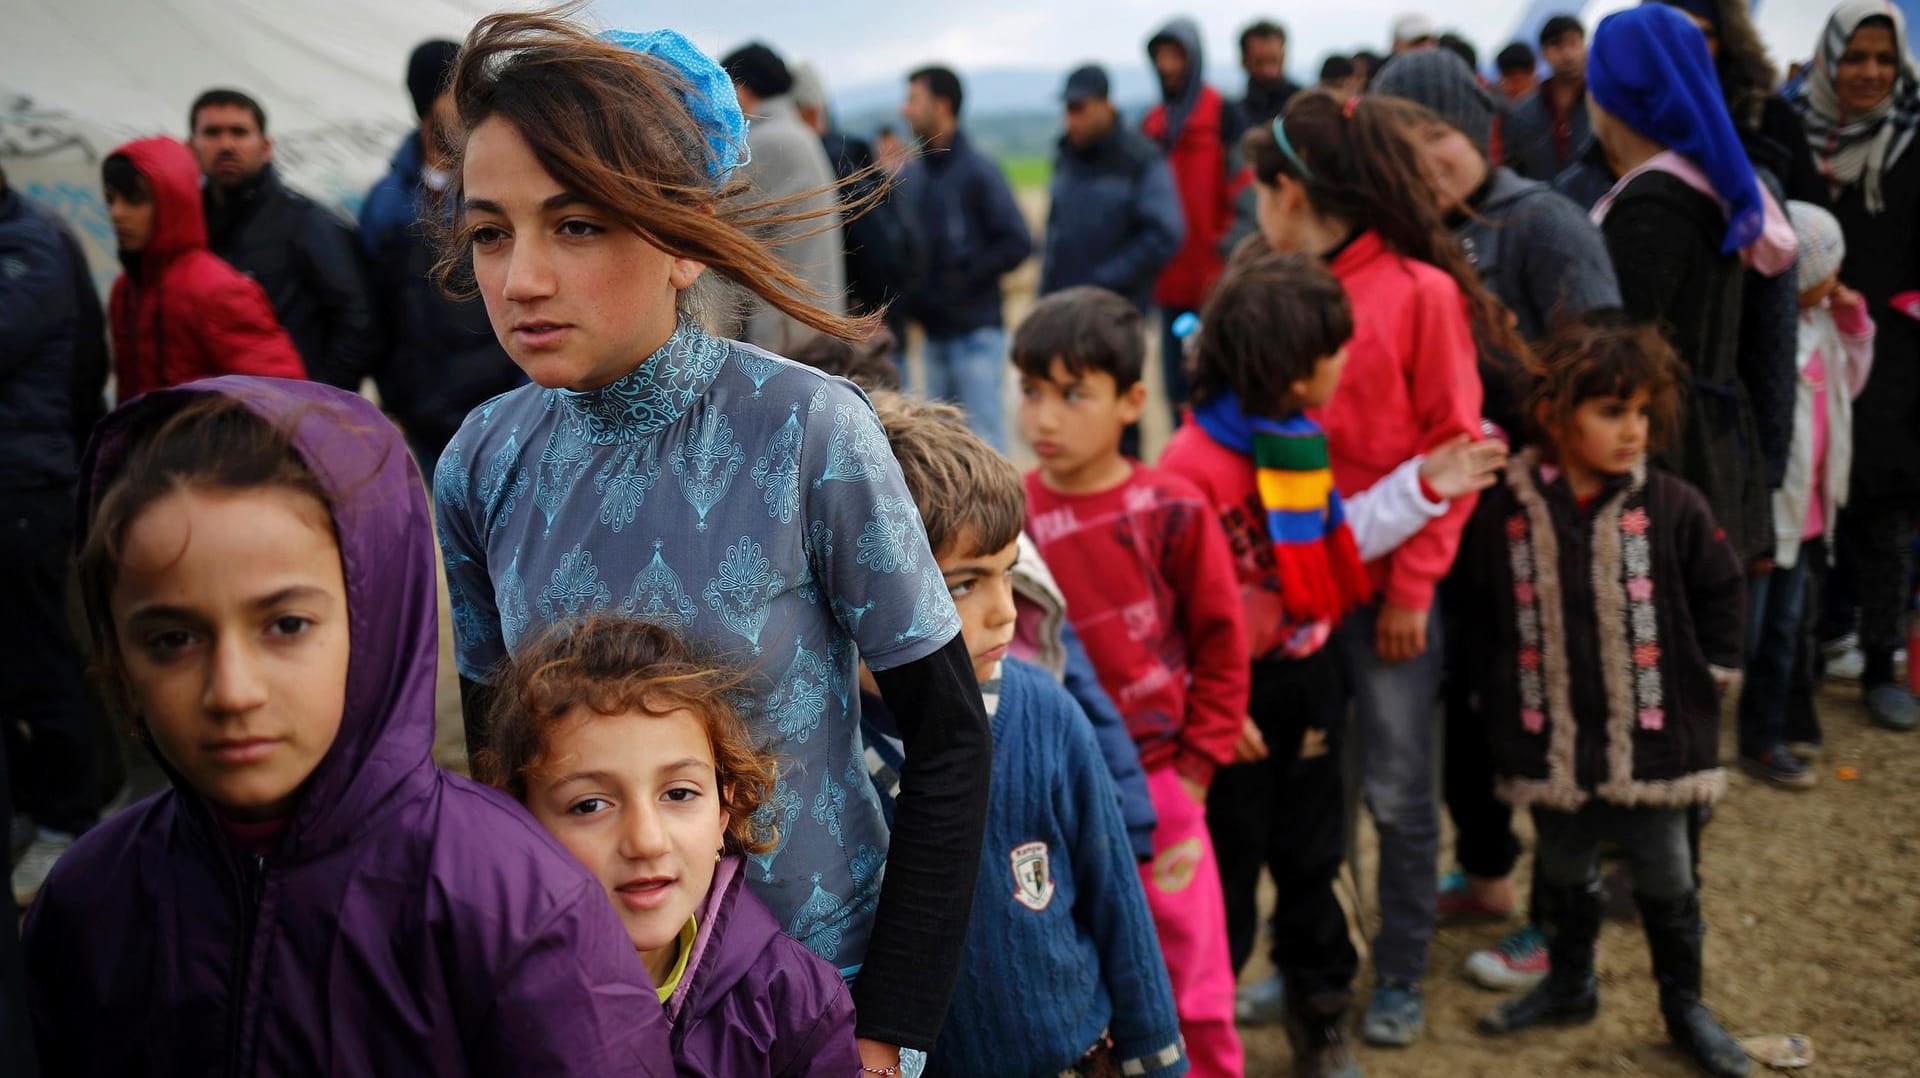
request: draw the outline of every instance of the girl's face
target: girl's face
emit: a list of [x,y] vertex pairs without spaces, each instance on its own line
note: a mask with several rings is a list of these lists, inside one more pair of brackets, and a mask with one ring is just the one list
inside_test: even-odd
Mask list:
[[280,486],[240,491],[181,488],[150,505],[129,524],[109,605],[115,637],[134,711],[162,757],[206,800],[231,818],[254,821],[285,817],[338,734],[343,714],[350,652],[347,599],[341,559],[326,507],[310,495]]
[[1309,214],[1304,185],[1281,174],[1272,185],[1259,182],[1255,183],[1257,220],[1261,233],[1271,248],[1282,253],[1303,250],[1304,238],[1301,234],[1301,226]]
[[1551,431],[1562,467],[1573,473],[1582,471],[1594,476],[1614,476],[1626,474],[1647,451],[1652,423],[1651,396],[1644,386],[1627,397],[1598,397],[1580,401],[1569,416]]
[[537,820],[602,881],[631,938],[657,980],[672,966],[676,938],[707,895],[729,822],[705,723],[691,711],[680,709],[663,716],[635,712],[611,717],[576,709],[547,739],[528,788],[528,806]]
[[1436,204],[1443,213],[1450,212],[1461,206],[1487,178],[1488,163],[1468,136],[1450,124],[1424,124],[1416,134],[1423,166],[1434,191]]
[[1864,26],[1854,31],[1836,65],[1835,86],[1840,103],[1849,115],[1863,113],[1880,104],[1892,91],[1899,72],[1899,59],[1892,30],[1884,26]]
[[463,166],[464,222],[470,236],[475,277],[496,335],[516,363],[540,386],[584,391],[599,388],[629,373],[668,340],[675,327],[677,292],[691,286],[705,267],[699,262],[672,257],[614,222],[605,212],[563,188],[544,168],[516,127],[499,115],[482,122],[468,136]]

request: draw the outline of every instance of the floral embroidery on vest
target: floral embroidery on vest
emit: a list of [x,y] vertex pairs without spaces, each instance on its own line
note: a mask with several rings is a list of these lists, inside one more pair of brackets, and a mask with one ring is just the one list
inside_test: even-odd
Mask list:
[[1521,721],[1527,732],[1538,735],[1545,730],[1547,703],[1544,682],[1540,615],[1535,577],[1536,563],[1529,537],[1529,525],[1524,512],[1516,512],[1506,522],[1506,532],[1511,573],[1514,581],[1516,628],[1520,643],[1517,671],[1521,701]]
[[1663,730],[1665,717],[1663,684],[1660,669],[1661,651],[1655,607],[1649,533],[1650,519],[1643,505],[1622,512],[1619,523],[1622,539],[1622,566],[1623,584],[1628,602],[1628,634],[1631,648],[1635,706],[1639,728],[1652,731]]

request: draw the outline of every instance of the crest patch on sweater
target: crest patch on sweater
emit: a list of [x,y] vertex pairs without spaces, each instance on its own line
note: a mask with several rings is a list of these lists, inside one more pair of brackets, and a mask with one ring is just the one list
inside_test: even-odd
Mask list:
[[1055,892],[1055,885],[1051,875],[1049,851],[1046,842],[1035,841],[1022,844],[1013,848],[1009,855],[1015,883],[1013,896],[1018,903],[1037,912],[1047,909]]

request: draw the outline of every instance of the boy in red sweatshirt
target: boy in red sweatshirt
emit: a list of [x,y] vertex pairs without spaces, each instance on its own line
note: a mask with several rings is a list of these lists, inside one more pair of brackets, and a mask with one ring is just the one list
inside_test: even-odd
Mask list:
[[108,305],[118,401],[123,402],[150,391],[227,373],[302,379],[307,373],[290,337],[280,325],[261,285],[210,252],[197,162],[185,144],[159,136],[125,143],[103,161],[102,180],[124,272],[114,283]]
[[1234,991],[1220,881],[1205,818],[1206,791],[1216,767],[1230,761],[1248,706],[1249,660],[1234,568],[1226,538],[1205,497],[1190,482],[1149,468],[1119,452],[1121,434],[1145,406],[1144,347],[1139,313],[1124,299],[1103,289],[1079,286],[1039,302],[1017,332],[1011,349],[1021,386],[1020,427],[1041,463],[1027,478],[1027,528],[1067,598],[1069,618],[1136,741],[1158,818],[1151,862],[1140,870],[1169,971],[1194,1076],[1240,1075],[1243,1055],[1234,1025]]

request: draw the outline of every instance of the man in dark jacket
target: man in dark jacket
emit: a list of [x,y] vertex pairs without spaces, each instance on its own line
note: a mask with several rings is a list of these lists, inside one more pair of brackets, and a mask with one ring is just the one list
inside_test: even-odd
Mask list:
[[[885,323],[895,342],[906,342],[908,317],[902,292],[913,271],[912,242],[896,198],[884,193],[857,217],[842,220],[849,307],[857,314],[885,311]],[[841,184],[857,176],[861,181],[838,189],[843,207],[872,197],[874,188],[885,182],[885,174],[870,172],[879,160],[871,143],[838,129],[831,120],[824,84],[811,64],[793,65],[794,85],[792,96],[803,120],[817,133]]]
[[273,166],[273,142],[267,134],[265,112],[253,98],[233,89],[212,89],[201,94],[191,106],[189,144],[206,179],[203,194],[211,251],[261,283],[312,379],[357,392],[379,353],[375,313],[350,226],[331,212],[284,185]]
[[1238,105],[1236,136],[1253,127],[1269,124],[1280,115],[1293,95],[1301,91],[1301,87],[1286,76],[1287,36],[1283,26],[1263,18],[1247,27],[1240,34],[1241,66],[1247,77],[1246,95]]
[[997,449],[1006,449],[1001,387],[1007,362],[1000,278],[1020,265],[1033,251],[1030,231],[997,164],[971,147],[958,125],[963,93],[959,77],[947,67],[928,67],[912,73],[902,114],[922,146],[922,154],[901,174],[899,193],[909,228],[916,236],[917,264],[910,311],[926,332],[925,396],[960,403],[973,430]]
[[1554,73],[1528,96],[1513,105],[1501,124],[1501,142],[1506,164],[1523,177],[1548,182],[1573,163],[1590,139],[1590,124],[1585,102],[1587,46],[1584,30],[1575,18],[1563,14],[1547,20],[1539,35],[1540,53]]
[[[9,901],[29,902],[74,837],[94,825],[98,812],[92,721],[79,653],[69,633],[66,598],[79,452],[73,427],[76,398],[75,357],[84,306],[94,304],[93,326],[98,326],[98,308],[89,283],[83,286],[57,216],[10,188],[0,172],[0,612],[0,692],[15,771],[27,785],[18,795],[39,826],[35,838],[13,867]],[[0,1019],[0,1060],[6,1059],[7,1019]],[[24,724],[31,737],[16,737],[15,723]],[[0,951],[0,965],[12,960]]]
[[1221,245],[1234,221],[1235,174],[1237,167],[1230,143],[1235,130],[1232,110],[1217,90],[1205,83],[1200,31],[1193,19],[1182,17],[1173,20],[1148,39],[1147,51],[1161,85],[1162,101],[1145,118],[1142,133],[1159,144],[1170,166],[1180,197],[1186,227],[1184,243],[1160,275],[1154,299],[1162,311],[1162,370],[1168,398],[1177,413],[1186,396],[1186,381],[1179,362],[1165,362],[1179,354],[1179,344],[1170,329],[1182,314],[1197,311],[1225,266]]
[[431,276],[437,253],[424,223],[432,217],[447,218],[454,209],[443,197],[451,184],[450,161],[436,132],[459,129],[447,83],[458,44],[443,40],[424,43],[411,56],[407,82],[421,124],[419,132],[406,137],[393,155],[390,172],[372,188],[360,214],[359,239],[369,263],[387,345],[374,373],[383,407],[400,422],[424,474],[431,478],[440,453],[471,409],[524,381],[524,376],[499,344],[479,295],[456,301],[445,296]]
[[1154,144],[1121,125],[1109,97],[1109,81],[1104,69],[1089,64],[1071,73],[1065,87],[1066,128],[1055,157],[1040,290],[1043,295],[1078,285],[1098,285],[1129,299],[1144,312],[1151,303],[1154,280],[1184,238],[1185,227],[1171,173]]

